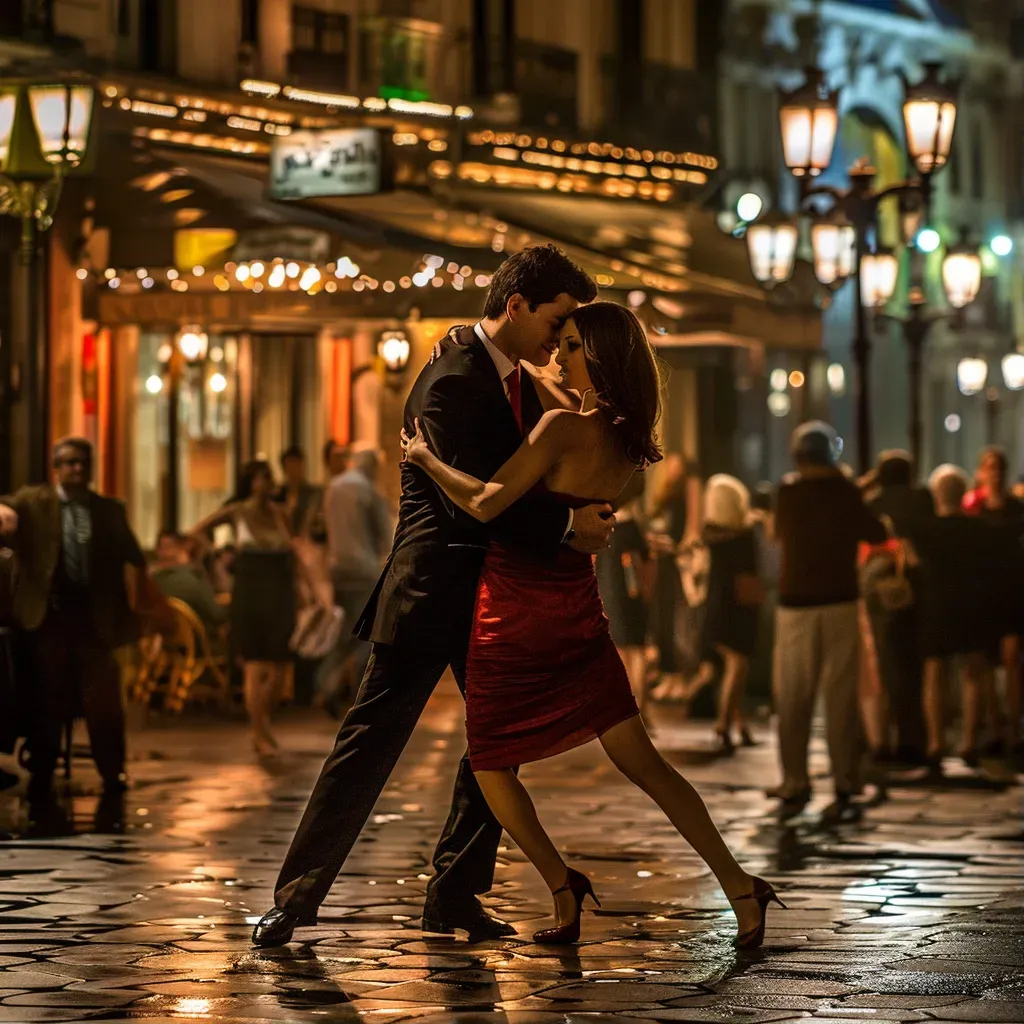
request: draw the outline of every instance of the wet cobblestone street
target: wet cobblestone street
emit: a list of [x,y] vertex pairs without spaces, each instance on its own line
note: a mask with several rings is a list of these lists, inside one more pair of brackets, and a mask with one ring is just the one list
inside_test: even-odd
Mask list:
[[604,909],[584,916],[581,946],[561,952],[531,944],[530,936],[551,909],[541,880],[514,847],[503,846],[489,907],[518,927],[515,939],[483,944],[421,937],[419,917],[430,852],[445,816],[456,762],[463,751],[462,705],[451,687],[439,690],[314,928],[301,930],[288,948],[259,952],[248,944],[252,924],[269,905],[276,872],[336,726],[311,711],[284,717],[278,732],[285,752],[264,767],[253,763],[242,724],[159,720],[134,733],[124,829],[96,834],[92,768],[77,761],[69,835],[25,838],[17,794],[0,796],[0,1021],[401,1021],[419,1019],[544,1024],[561,1021],[777,1021],[808,1017],[821,1020],[1024,1022],[1024,851],[1020,788],[1011,784],[976,785],[965,773],[943,791],[907,780],[858,824],[825,828],[819,810],[830,799],[821,744],[815,746],[818,791],[809,810],[785,828],[776,822],[761,789],[776,782],[775,748],[763,730],[764,745],[726,760],[710,757],[710,729],[654,711],[656,743],[696,784],[745,867],[773,881],[791,909],[770,911],[765,948],[751,956],[731,949],[735,921],[713,879],[652,804],[616,774],[596,744],[523,770],[542,817],[569,861],[592,876]]

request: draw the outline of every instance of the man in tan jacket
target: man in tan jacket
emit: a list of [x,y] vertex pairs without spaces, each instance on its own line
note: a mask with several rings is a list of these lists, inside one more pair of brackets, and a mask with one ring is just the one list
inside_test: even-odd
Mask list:
[[103,780],[105,794],[114,795],[125,790],[125,729],[119,670],[113,650],[138,638],[138,621],[129,604],[125,575],[126,566],[144,567],[145,562],[138,543],[127,522],[123,503],[96,494],[90,487],[92,476],[92,446],[88,441],[71,437],[55,445],[53,461],[57,485],[26,486],[10,497],[0,498],[0,534],[14,550],[17,562],[13,604],[13,619],[33,639],[38,676],[29,693],[30,803],[49,800],[62,727],[72,714],[83,714],[86,720],[93,757]]

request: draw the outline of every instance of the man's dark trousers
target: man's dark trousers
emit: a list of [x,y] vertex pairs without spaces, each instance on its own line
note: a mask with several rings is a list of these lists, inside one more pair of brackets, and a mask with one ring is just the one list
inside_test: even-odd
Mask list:
[[[460,690],[464,692],[466,633],[447,645],[451,649],[416,650],[410,645],[374,644],[360,689],[339,730],[333,750],[324,765],[280,871],[275,894],[275,905],[304,921],[314,920],[403,750],[429,698],[450,662]],[[495,858],[502,830],[479,790],[467,756],[463,757],[458,769],[451,811],[433,857],[435,873],[429,884],[427,899],[440,899],[447,906],[459,906],[492,888]]]

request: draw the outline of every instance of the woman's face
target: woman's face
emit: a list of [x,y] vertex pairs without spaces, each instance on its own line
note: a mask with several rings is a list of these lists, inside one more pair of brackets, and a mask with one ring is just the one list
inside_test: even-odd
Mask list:
[[270,475],[265,471],[262,470],[255,473],[252,479],[252,493],[254,498],[262,498],[267,496],[272,490],[272,481]]
[[583,345],[573,319],[569,317],[559,333],[559,345],[556,357],[556,362],[560,371],[560,381],[564,386],[581,394],[594,388],[590,378],[583,349]]
[[1002,461],[995,453],[987,453],[983,458],[980,464],[978,474],[980,483],[994,493],[1002,493],[1005,487],[1005,478]]

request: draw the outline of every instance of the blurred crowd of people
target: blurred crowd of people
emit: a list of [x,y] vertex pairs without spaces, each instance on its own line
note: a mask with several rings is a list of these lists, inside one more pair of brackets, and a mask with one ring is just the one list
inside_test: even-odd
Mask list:
[[[795,471],[773,488],[761,487],[752,495],[738,479],[718,474],[703,482],[695,468],[671,456],[645,510],[642,493],[623,495],[612,547],[598,557],[599,578],[609,620],[642,709],[651,701],[673,703],[694,715],[714,717],[713,747],[724,756],[755,742],[746,717],[753,705],[775,714],[782,781],[768,790],[785,818],[800,813],[812,797],[807,751],[816,709],[822,700],[834,798],[825,815],[842,821],[857,817],[865,781],[883,782],[891,771],[917,771],[936,784],[944,779],[944,759],[953,750],[967,767],[1024,770],[1021,740],[1021,636],[1024,632],[1024,501],[1010,490],[1006,455],[996,447],[983,451],[974,475],[951,465],[937,467],[925,484],[917,483],[911,457],[904,451],[883,452],[874,470],[859,481],[840,460],[841,447],[831,426],[816,421],[799,427],[791,440]],[[710,707],[706,692],[717,685],[717,700]]]

